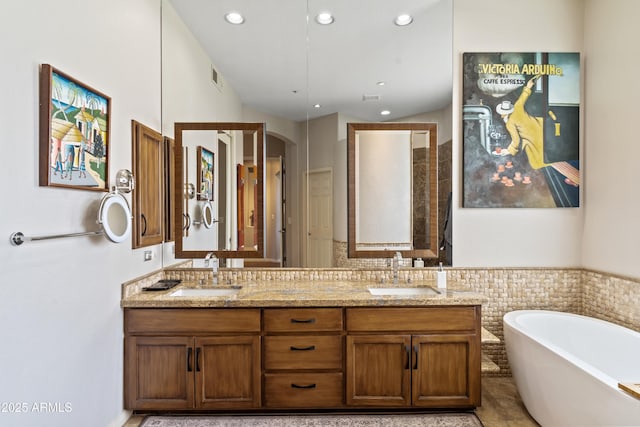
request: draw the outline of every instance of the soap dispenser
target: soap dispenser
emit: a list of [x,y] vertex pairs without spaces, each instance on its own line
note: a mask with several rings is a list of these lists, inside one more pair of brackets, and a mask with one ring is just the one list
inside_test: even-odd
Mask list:
[[446,272],[443,270],[443,266],[441,261],[439,264],[439,269],[437,272],[437,276],[436,281],[438,290],[439,289],[446,289],[447,287],[447,279]]

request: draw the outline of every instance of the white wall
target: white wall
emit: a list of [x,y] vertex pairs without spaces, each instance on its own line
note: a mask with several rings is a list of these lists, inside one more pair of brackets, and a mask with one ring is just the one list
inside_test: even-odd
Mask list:
[[634,73],[640,68],[640,52],[636,41],[640,39],[640,28],[637,19],[640,14],[640,2],[633,0],[585,0],[585,30],[584,43],[586,54],[586,89],[587,107],[585,113],[585,139],[586,143],[585,166],[585,225],[583,241],[582,262],[584,267],[640,278],[640,202],[637,171],[640,158],[640,140],[638,136],[638,120],[640,88]]
[[[582,198],[580,208],[552,209],[461,209],[462,170],[461,111],[462,53],[467,52],[581,52],[583,48],[583,0],[454,0],[454,64],[452,181],[453,187],[453,265],[460,267],[571,267],[581,266],[581,248],[585,205],[592,202],[586,197]],[[582,96],[583,113],[590,107]],[[592,173],[587,169],[584,175]],[[585,166],[583,158],[581,166]]]
[[[118,169],[131,167],[131,120],[135,119],[155,129],[160,130],[160,0],[112,0],[108,2],[63,0],[4,1],[0,18],[0,55],[4,60],[0,73],[0,119],[2,158],[0,194],[3,200],[0,212],[0,269],[2,280],[0,287],[0,316],[2,349],[0,353],[0,403],[26,403],[26,413],[0,412],[0,426],[96,426],[121,425],[127,415],[122,408],[122,313],[120,305],[120,283],[161,267],[161,248],[153,247],[156,259],[144,263],[142,250],[131,250],[131,239],[115,245],[102,238],[81,237],[26,243],[18,247],[9,245],[9,235],[17,230],[32,236],[85,231],[95,228],[96,203],[102,195],[95,192],[38,186],[38,94],[39,64],[48,63],[112,98],[109,174],[113,178]],[[41,413],[32,406],[46,404]]]

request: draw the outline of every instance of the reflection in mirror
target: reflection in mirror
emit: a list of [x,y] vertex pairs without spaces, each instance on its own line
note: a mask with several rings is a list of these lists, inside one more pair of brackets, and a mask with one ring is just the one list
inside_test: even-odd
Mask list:
[[396,251],[409,258],[438,258],[438,240],[437,181],[438,177],[437,148],[437,125],[432,123],[347,123],[348,162],[348,253],[351,258],[378,258],[391,257]]
[[[451,139],[452,46],[452,0],[278,0],[278,8],[264,8],[262,3],[249,0],[218,1],[202,0],[162,0],[162,128],[165,135],[174,135],[173,123],[179,121],[202,122],[220,121],[265,122],[269,133],[266,151],[272,150],[271,138],[281,138],[287,153],[266,154],[267,158],[283,156],[286,173],[270,173],[265,162],[264,259],[289,267],[357,267],[373,265],[370,259],[348,259],[346,122],[377,122],[382,120],[438,123],[438,143],[447,150],[441,158],[450,163]],[[248,18],[243,25],[234,26],[224,23],[223,16],[231,3]],[[393,24],[394,14],[400,10],[414,15],[413,25],[399,27]],[[315,22],[316,13],[330,9],[337,18],[332,25],[324,26]],[[444,164],[439,182],[440,191],[450,185],[450,167]],[[269,202],[278,205],[282,200],[281,219],[267,211]],[[174,261],[171,246],[166,244],[163,255],[166,266]],[[230,237],[218,232],[218,248],[226,247]],[[447,199],[448,190],[439,196],[440,219]],[[218,219],[219,202],[228,198],[216,195],[214,215]],[[381,109],[391,109],[391,115],[380,117]],[[254,266],[263,260],[252,259],[244,266]],[[269,185],[269,178],[274,176],[274,191]],[[272,200],[276,190],[283,196]],[[211,229],[222,230],[221,225],[216,223]],[[192,225],[188,234],[199,232]],[[188,155],[196,157],[195,146]]]
[[213,209],[211,203],[205,202],[202,206],[202,212],[201,210],[202,220],[202,224],[208,229],[212,228],[215,222],[216,223],[220,221],[218,219],[214,219],[213,214]]
[[175,123],[175,147],[174,154],[176,230],[182,230],[182,236],[175,239],[175,258],[203,258],[210,252],[221,258],[261,258],[263,253],[263,196],[264,128],[262,123],[231,123]]

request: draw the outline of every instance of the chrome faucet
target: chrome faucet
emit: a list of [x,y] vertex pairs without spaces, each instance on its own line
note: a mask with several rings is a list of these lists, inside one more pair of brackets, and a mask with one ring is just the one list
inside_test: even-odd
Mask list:
[[212,253],[208,253],[205,258],[205,267],[209,267],[211,265],[213,277],[212,282],[214,285],[218,284],[218,278],[219,260],[216,256],[216,255]]
[[398,284],[398,273],[399,265],[402,260],[402,256],[400,252],[398,250],[394,255],[392,262],[393,280],[393,284]]

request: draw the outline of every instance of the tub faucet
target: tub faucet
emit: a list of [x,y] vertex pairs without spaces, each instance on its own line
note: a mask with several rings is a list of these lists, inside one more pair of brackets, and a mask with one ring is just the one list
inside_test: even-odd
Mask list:
[[215,285],[218,284],[218,278],[219,260],[216,256],[216,255],[212,253],[208,253],[205,258],[205,267],[207,267],[211,266],[212,270],[213,278],[211,283]]
[[398,250],[394,255],[392,262],[393,282],[394,284],[398,284],[398,271],[399,265],[402,260],[402,256],[400,252]]

